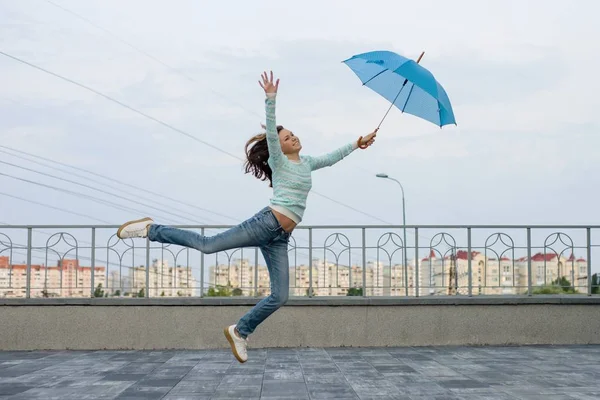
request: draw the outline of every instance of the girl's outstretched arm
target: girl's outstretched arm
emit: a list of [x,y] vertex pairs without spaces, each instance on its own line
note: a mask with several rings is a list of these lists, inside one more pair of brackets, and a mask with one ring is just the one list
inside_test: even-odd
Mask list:
[[340,161],[351,153],[360,146],[364,148],[370,146],[374,143],[377,130],[364,137],[359,138],[357,141],[350,143],[324,155],[318,156],[307,156],[306,158],[310,164],[312,171],[317,170],[322,168],[331,166]]

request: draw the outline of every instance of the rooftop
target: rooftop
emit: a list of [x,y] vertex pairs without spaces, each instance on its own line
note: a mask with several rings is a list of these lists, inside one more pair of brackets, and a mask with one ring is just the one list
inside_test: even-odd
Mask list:
[[596,399],[600,397],[600,345],[579,346],[465,347],[329,348],[256,349],[249,351],[249,362],[240,365],[227,350],[175,351],[114,351],[0,352],[0,398],[5,399],[180,399],[379,399],[415,400],[448,399]]

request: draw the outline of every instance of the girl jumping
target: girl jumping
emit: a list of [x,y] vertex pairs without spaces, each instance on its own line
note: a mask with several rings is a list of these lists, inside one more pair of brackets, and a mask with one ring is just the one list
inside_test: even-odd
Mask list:
[[334,165],[359,147],[364,149],[373,144],[377,130],[330,153],[317,157],[299,156],[302,148],[299,138],[292,132],[276,124],[275,110],[279,79],[274,82],[272,71],[268,77],[265,71],[258,82],[266,93],[266,133],[255,136],[246,143],[245,171],[262,180],[268,180],[273,190],[273,195],[268,206],[249,219],[236,226],[214,236],[204,236],[195,232],[157,224],[150,218],[126,222],[118,229],[117,236],[122,239],[147,237],[151,241],[178,245],[196,249],[206,254],[244,247],[259,247],[264,257],[270,276],[271,294],[259,302],[235,324],[224,329],[224,333],[237,360],[243,364],[247,359],[247,337],[268,317],[286,303],[289,293],[288,242],[293,230],[302,219],[306,206],[306,200],[312,185],[311,175],[313,171]]

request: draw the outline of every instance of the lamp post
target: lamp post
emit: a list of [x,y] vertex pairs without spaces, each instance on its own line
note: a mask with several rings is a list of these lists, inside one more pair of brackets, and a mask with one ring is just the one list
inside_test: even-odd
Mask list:
[[405,199],[404,190],[402,184],[397,180],[388,176],[387,174],[383,173],[378,173],[375,177],[391,180],[395,182],[400,186],[402,194],[402,207],[403,225],[403,229],[404,259],[404,264],[405,274],[404,272],[405,282],[406,294],[408,297],[408,276],[407,253],[406,230],[405,203]]

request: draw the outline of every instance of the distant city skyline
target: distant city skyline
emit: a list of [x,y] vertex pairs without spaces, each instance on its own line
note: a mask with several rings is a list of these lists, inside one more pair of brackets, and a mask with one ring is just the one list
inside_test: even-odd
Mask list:
[[[468,294],[468,252],[460,250],[451,256],[438,257],[432,249],[429,256],[419,260],[419,274],[417,279],[414,259],[409,259],[405,278],[403,265],[368,261],[365,272],[367,295],[376,296],[417,296],[417,280],[420,296]],[[150,288],[146,287],[146,266],[125,267],[126,275],[122,277],[115,269],[107,271],[105,266],[95,266],[94,289],[100,284],[105,295],[129,296],[149,290],[150,297],[200,296],[200,281],[192,275],[195,268],[187,266],[170,266],[167,260],[154,259],[149,267]],[[307,265],[290,266],[290,282],[291,294],[295,296],[307,296],[311,275],[314,296],[345,296],[350,288],[363,289],[363,266],[336,264],[313,258],[312,275]],[[521,257],[517,259],[486,257],[476,250],[472,254],[472,295],[524,294],[527,287],[527,257]],[[91,267],[81,266],[77,260],[64,259],[58,266],[32,265],[32,297],[90,297],[91,287]],[[251,296],[257,294],[264,295],[269,293],[269,277],[266,265],[258,264],[257,268],[247,259],[234,259],[230,264],[208,265],[208,273],[204,282],[204,296],[209,288],[226,287],[232,289],[242,289],[238,295]],[[572,254],[568,258],[549,254],[537,253],[531,257],[532,271],[532,285],[537,288],[549,285],[561,278],[566,278],[573,287],[581,293],[587,290],[587,261]],[[25,297],[26,265],[12,264],[8,256],[0,256],[0,295],[7,297]],[[408,283],[408,292],[404,283]]]

